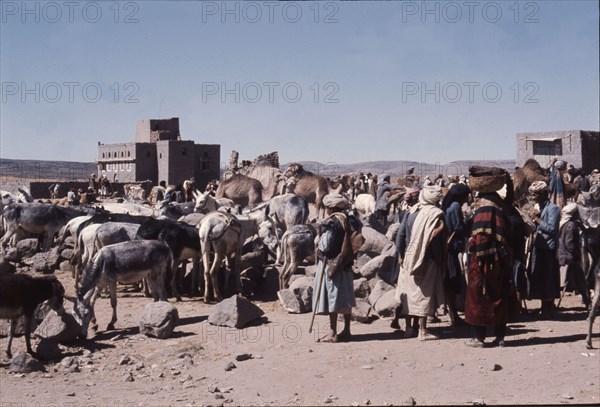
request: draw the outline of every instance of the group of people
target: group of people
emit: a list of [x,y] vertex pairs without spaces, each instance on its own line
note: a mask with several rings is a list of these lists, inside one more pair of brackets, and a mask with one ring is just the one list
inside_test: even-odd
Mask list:
[[[591,303],[588,284],[584,274],[580,243],[581,224],[578,219],[577,204],[564,202],[562,206],[552,201],[552,186],[543,181],[535,181],[528,189],[530,201],[535,210],[525,215],[516,205],[511,177],[505,170],[493,167],[472,167],[470,177],[452,179],[445,195],[439,182],[424,183],[421,187],[406,188],[399,216],[400,226],[396,237],[397,267],[396,301],[398,305],[391,326],[400,330],[400,320],[405,319],[405,337],[417,336],[421,341],[433,337],[427,327],[428,320],[435,319],[439,306],[446,306],[453,326],[469,324],[474,335],[465,344],[471,347],[505,346],[507,323],[511,314],[521,308],[520,300],[540,300],[541,318],[552,318],[556,310],[555,301],[561,297],[561,289],[571,288],[581,295],[584,306],[589,309]],[[361,232],[350,229],[348,215],[333,214],[324,224],[339,224],[337,229],[346,230],[344,238],[335,239],[322,232],[318,245],[319,265],[315,281],[313,305],[316,312],[330,315],[331,332],[322,340],[332,342],[350,339],[350,310],[356,304],[353,291],[351,267],[347,256],[357,253],[356,236]],[[381,174],[376,192],[378,220],[388,219],[384,198],[392,189],[389,175]],[[343,330],[338,334],[336,329],[337,313],[345,315]],[[494,341],[486,342],[487,327],[493,327]],[[464,309],[464,320],[459,315],[459,308]],[[464,252],[468,260],[463,265]]]

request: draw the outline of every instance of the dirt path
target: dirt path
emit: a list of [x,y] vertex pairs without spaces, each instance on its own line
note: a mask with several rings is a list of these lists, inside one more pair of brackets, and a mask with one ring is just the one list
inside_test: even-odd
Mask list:
[[[331,344],[317,343],[314,339],[326,332],[327,318],[317,316],[316,332],[308,334],[310,314],[289,315],[276,302],[256,303],[265,311],[270,323],[241,330],[211,326],[205,321],[212,307],[197,300],[186,299],[177,305],[181,321],[172,338],[165,340],[152,339],[138,334],[137,323],[144,307],[150,300],[137,295],[121,293],[118,302],[119,320],[115,331],[103,332],[110,318],[109,299],[99,299],[96,305],[100,331],[97,336],[65,348],[63,356],[74,356],[80,371],[71,373],[60,363],[47,363],[47,373],[9,374],[3,350],[0,360],[0,406],[51,405],[108,405],[131,406],[168,405],[355,405],[426,404],[469,404],[482,401],[488,404],[579,404],[600,402],[600,351],[585,349],[586,317],[578,297],[565,297],[558,321],[527,321],[509,324],[506,348],[474,349],[465,347],[463,343],[470,333],[467,329],[451,332],[447,316],[431,328],[441,339],[423,342],[413,339],[403,339],[402,334],[392,331],[387,320],[377,320],[370,324],[352,324],[354,342]],[[63,272],[59,276],[72,296],[72,278]],[[24,348],[23,338],[13,342],[13,353]],[[234,357],[246,353],[253,354],[251,359],[237,362]],[[238,367],[228,372],[223,368],[231,360]],[[600,341],[596,325],[593,347],[598,348]],[[129,364],[119,364],[124,355],[130,358]],[[0,346],[5,349],[7,339],[2,339]],[[125,381],[129,372],[134,381]],[[529,307],[540,307],[535,301]]]

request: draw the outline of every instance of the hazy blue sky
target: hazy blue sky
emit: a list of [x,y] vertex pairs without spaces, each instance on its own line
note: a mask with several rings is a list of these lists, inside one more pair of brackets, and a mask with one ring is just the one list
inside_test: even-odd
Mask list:
[[5,158],[95,161],[97,142],[109,143],[133,141],[136,119],[179,116],[183,139],[222,144],[222,162],[234,148],[246,159],[278,149],[282,163],[299,160],[346,163],[365,161],[406,159],[444,163],[459,159],[514,159],[516,132],[570,129],[599,129],[598,1],[547,1],[327,2],[315,3],[155,1],[121,2],[25,2],[1,1],[0,71],[2,86],[0,156]]

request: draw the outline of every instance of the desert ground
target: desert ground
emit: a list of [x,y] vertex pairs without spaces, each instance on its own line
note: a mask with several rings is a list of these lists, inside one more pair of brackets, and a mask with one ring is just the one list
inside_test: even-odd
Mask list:
[[[596,324],[592,351],[585,348],[586,315],[579,296],[565,296],[556,320],[541,320],[534,314],[521,315],[520,321],[509,324],[506,347],[477,349],[466,347],[463,342],[471,335],[468,328],[452,331],[447,315],[430,327],[438,339],[421,342],[417,338],[403,339],[403,332],[391,330],[388,319],[378,319],[369,324],[352,323],[352,342],[332,344],[315,341],[328,329],[327,316],[317,316],[314,332],[308,333],[311,314],[289,315],[277,301],[254,302],[265,312],[266,322],[241,329],[216,327],[208,324],[207,319],[212,307],[195,298],[186,298],[177,305],[180,321],[171,338],[162,340],[139,335],[138,321],[145,305],[152,300],[121,287],[118,302],[118,320],[115,331],[104,331],[112,313],[108,298],[98,299],[96,309],[100,329],[95,336],[61,347],[61,356],[45,364],[46,372],[15,374],[8,372],[9,360],[3,352],[0,361],[0,406],[65,406],[260,405],[412,405],[483,404],[598,404],[600,400],[600,338]],[[56,272],[67,290],[67,296],[74,296],[73,280],[69,272]],[[17,338],[13,344],[13,354],[25,349],[24,338]],[[251,354],[251,359],[236,361],[236,355]],[[538,309],[539,303],[532,301],[527,304],[530,311]],[[237,367],[226,372],[225,365],[232,361]],[[5,350],[7,338],[3,338],[0,344]],[[64,301],[68,311],[73,303]]]

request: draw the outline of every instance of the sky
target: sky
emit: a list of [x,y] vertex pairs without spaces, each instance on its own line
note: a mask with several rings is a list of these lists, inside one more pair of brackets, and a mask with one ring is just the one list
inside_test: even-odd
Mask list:
[[468,160],[515,159],[517,132],[581,129],[599,130],[599,7],[597,1],[365,1],[361,2],[181,1],[0,1],[0,81],[2,85],[0,120],[0,157],[18,159],[93,161],[97,158],[97,144],[132,142],[137,119],[179,117],[182,139],[221,146],[221,161],[225,162],[234,148],[244,160],[278,150],[281,162],[306,161],[349,163],[385,160],[411,160],[434,163]]

